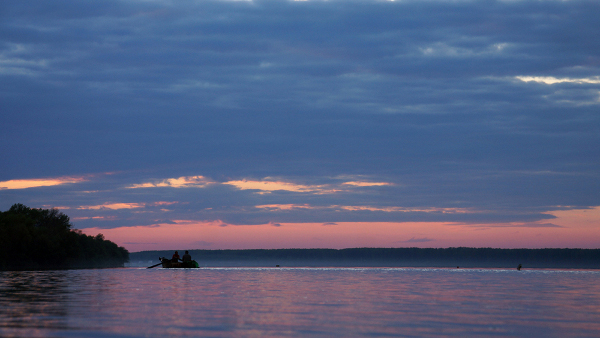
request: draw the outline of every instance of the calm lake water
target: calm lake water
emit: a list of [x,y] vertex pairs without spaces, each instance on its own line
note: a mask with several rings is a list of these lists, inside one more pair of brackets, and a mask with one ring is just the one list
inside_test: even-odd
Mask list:
[[0,272],[0,337],[303,337],[307,336],[326,337],[398,336],[403,337],[600,337],[600,270],[524,270],[476,269],[368,268],[208,268],[179,270],[161,269],[122,268],[118,269],[15,272]]

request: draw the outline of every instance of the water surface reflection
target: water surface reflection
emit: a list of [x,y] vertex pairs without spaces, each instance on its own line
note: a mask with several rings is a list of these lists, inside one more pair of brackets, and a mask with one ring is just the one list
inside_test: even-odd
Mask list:
[[11,335],[11,332],[27,332],[27,335],[42,335],[49,330],[63,330],[68,328],[68,299],[69,295],[68,280],[69,271],[20,271],[16,272],[0,272],[0,326],[4,334]]
[[56,271],[44,272],[6,272],[0,274],[0,336],[53,336],[96,337],[110,334],[125,337],[148,337],[181,336],[225,337],[384,336],[496,336],[504,337],[557,336],[600,337],[600,271],[505,270],[465,269],[331,268],[212,268],[185,270],[127,268],[123,269]]

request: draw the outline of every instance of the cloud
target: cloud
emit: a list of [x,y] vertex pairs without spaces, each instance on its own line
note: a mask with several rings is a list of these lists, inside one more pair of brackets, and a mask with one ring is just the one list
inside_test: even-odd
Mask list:
[[101,205],[83,206],[78,207],[77,209],[84,210],[98,210],[107,209],[114,210],[125,209],[129,209],[144,208],[146,204],[140,203],[106,203]]
[[153,182],[149,182],[136,184],[126,187],[132,189],[147,188],[167,187],[174,188],[203,188],[211,184],[215,183],[202,176],[187,176],[189,177],[170,178]]
[[319,207],[315,207],[305,204],[301,205],[291,204],[273,204],[269,205],[256,205],[255,208],[269,210],[284,210],[303,209],[316,209]]
[[269,180],[265,179],[266,180],[249,180],[227,181],[222,184],[232,185],[241,190],[257,190],[261,193],[269,193],[277,191],[284,191],[302,193],[327,194],[332,194],[342,192],[346,192],[353,188],[388,186],[394,185],[388,182],[377,182],[355,181],[343,182],[339,183],[334,181],[327,184],[315,185],[310,185],[298,184],[290,182]]
[[395,212],[406,213],[410,212],[417,213],[433,213],[456,214],[479,213],[484,212],[460,208],[421,208],[399,207],[394,207],[358,206],[359,205],[349,206],[332,205],[324,206],[313,206],[306,204],[299,205],[295,204],[271,204],[269,205],[256,205],[255,208],[272,211],[293,210],[297,209],[314,210],[333,209],[339,211],[361,211],[384,212]]
[[542,83],[550,85],[560,83],[565,83],[586,84],[600,84],[600,75],[592,78],[558,78],[550,76],[542,77],[544,76],[516,76],[515,78],[524,82],[535,82]]
[[260,193],[270,193],[276,191],[287,191],[292,192],[307,193],[307,192],[324,194],[325,193],[333,193],[339,191],[323,185],[304,185],[280,181],[271,181],[241,180],[236,181],[227,181],[222,184],[232,185],[241,190],[256,190]]
[[386,207],[364,206],[339,206],[340,209],[352,211],[370,211],[393,212],[407,212],[430,213],[438,213],[457,214],[476,213],[482,211],[477,211],[460,208],[421,208],[399,207]]
[[86,181],[85,177],[59,177],[55,178],[51,178],[29,179],[20,179],[4,181],[0,182],[0,190],[24,189],[42,187],[47,187],[73,183],[77,183]]
[[349,182],[345,182],[341,184],[346,185],[361,187],[365,187],[382,186],[387,186],[392,185],[392,183],[384,182],[364,182],[356,181],[353,181]]

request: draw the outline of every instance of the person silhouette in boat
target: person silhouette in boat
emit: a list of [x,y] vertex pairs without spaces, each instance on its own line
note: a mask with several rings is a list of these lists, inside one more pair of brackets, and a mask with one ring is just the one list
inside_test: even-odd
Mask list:
[[175,251],[175,252],[172,257],[171,261],[174,263],[178,262],[180,259],[180,255],[179,257],[178,251]]
[[191,256],[187,250],[186,250],[184,255],[182,257],[182,261],[184,262],[188,262],[192,261],[192,260]]

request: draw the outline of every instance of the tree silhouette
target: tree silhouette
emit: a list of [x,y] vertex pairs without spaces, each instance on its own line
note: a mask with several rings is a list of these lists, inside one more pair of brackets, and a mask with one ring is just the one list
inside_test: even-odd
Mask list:
[[76,229],[72,228],[69,217],[56,209],[40,209],[30,208],[22,204],[14,204],[7,212],[0,212],[0,270],[41,269],[70,268],[87,268],[121,266],[128,260],[129,252],[125,249],[105,239],[103,235],[89,236]]

